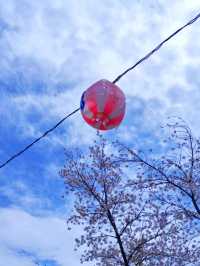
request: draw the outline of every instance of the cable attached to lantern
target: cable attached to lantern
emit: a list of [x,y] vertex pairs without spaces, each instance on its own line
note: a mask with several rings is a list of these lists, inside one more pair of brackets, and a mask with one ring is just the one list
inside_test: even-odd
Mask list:
[[[116,83],[124,76],[130,71],[132,70],[144,61],[148,59],[150,57],[162,47],[163,45],[180,32],[185,28],[197,21],[200,17],[200,13],[197,15],[192,19],[184,25],[178,29],[168,37],[159,44],[151,51],[138,61],[132,66],[119,75],[113,82],[114,84]],[[62,119],[54,126],[41,135],[41,136],[28,145],[23,149],[9,158],[9,159],[0,165],[0,168],[2,168],[6,166],[9,163],[21,155],[35,144],[45,137],[51,132],[53,131],[68,118],[73,115],[81,109],[79,108],[67,115]]]
[[75,110],[74,111],[67,115],[62,119],[55,125],[44,133],[40,137],[36,139],[31,143],[28,145],[23,149],[14,155],[12,156],[6,161],[2,164],[1,163],[0,168],[2,168],[8,164],[10,162],[21,155],[22,154],[27,150],[32,147],[32,146],[38,142],[43,138],[47,136],[48,134],[54,130],[62,123],[71,116],[80,110],[80,108],[79,108]]

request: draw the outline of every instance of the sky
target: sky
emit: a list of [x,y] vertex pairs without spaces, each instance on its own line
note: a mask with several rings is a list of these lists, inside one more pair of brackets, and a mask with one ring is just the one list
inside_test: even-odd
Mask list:
[[[40,135],[68,113],[78,108],[82,92],[96,81],[104,78],[112,81],[124,70],[133,64],[166,37],[197,14],[200,10],[199,0],[146,0],[133,1],[129,0],[42,0],[7,0],[0,2],[0,157],[0,164]],[[0,170],[0,266],[34,266],[36,261],[42,266],[79,266],[80,251],[74,252],[74,238],[81,234],[82,229],[77,227],[67,232],[66,220],[72,209],[72,197],[68,196],[63,199],[64,189],[63,181],[57,173],[65,163],[64,149],[73,150],[78,147],[86,151],[96,137],[96,131],[84,122],[80,113],[76,113],[55,131],[17,159]],[[161,127],[169,116],[180,116],[187,122],[196,136],[200,135],[199,105],[200,99],[199,51],[200,43],[200,20],[178,35],[147,61],[121,79],[118,85],[125,92],[127,105],[126,116],[119,128],[104,133],[105,136],[133,146],[144,148],[149,147],[158,148],[164,133]]]

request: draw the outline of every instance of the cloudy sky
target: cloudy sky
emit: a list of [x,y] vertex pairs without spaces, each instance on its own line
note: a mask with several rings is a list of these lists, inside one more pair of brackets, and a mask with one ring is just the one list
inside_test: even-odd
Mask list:
[[[30,142],[68,113],[79,107],[81,93],[90,85],[101,78],[112,80],[126,68],[130,66],[162,40],[183,24],[200,12],[200,0],[136,0],[39,0],[1,0],[0,6],[0,162],[4,162],[7,158]],[[73,238],[81,233],[81,228],[75,228],[72,232],[67,231],[65,221],[71,210],[72,202],[70,197],[63,199],[64,187],[58,173],[64,162],[64,148],[69,149],[80,147],[86,151],[96,136],[95,130],[86,125],[82,119],[80,113],[77,113],[54,132],[27,152],[4,168],[0,170],[0,266],[34,266],[36,261],[42,266],[79,266],[79,253],[73,251]],[[122,142],[143,147],[156,145],[162,137],[161,126],[168,116],[180,116],[186,120],[196,135],[200,135],[199,105],[200,99],[200,58],[199,54],[200,44],[200,22],[196,22],[172,40],[150,59],[124,77],[118,84],[124,91],[127,101],[127,111],[125,119],[119,128],[106,133],[107,137],[115,138]]]

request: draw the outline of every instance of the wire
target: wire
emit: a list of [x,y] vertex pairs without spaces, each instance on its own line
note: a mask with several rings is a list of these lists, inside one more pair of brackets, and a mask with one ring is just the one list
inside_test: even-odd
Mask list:
[[32,147],[32,146],[38,142],[43,138],[47,136],[48,134],[54,130],[62,123],[68,118],[80,110],[80,108],[79,108],[75,110],[71,113],[67,115],[62,119],[54,126],[48,130],[42,135],[38,138],[33,141],[33,142],[28,145],[22,150],[17,153],[8,159],[7,161],[0,165],[0,168],[2,168],[8,164],[10,162],[21,155],[22,154],[27,150]]
[[[163,41],[158,45],[151,51],[138,61],[132,66],[119,75],[113,82],[113,83],[117,83],[120,79],[130,71],[154,54],[157,51],[167,42],[177,34],[181,31],[188,26],[192,24],[200,18],[200,13],[192,19],[187,23],[178,29]],[[13,160],[18,157],[35,144],[45,137],[51,132],[54,130],[68,118],[80,110],[80,108],[78,108],[71,113],[67,115],[62,119],[54,126],[50,129],[48,130],[42,135],[38,138],[34,140],[31,144],[28,145],[23,149],[14,155],[12,156],[6,161],[2,164],[1,163],[0,168],[2,168],[4,167]]]
[[144,61],[148,59],[150,57],[163,46],[163,45],[185,28],[197,21],[200,17],[200,13],[197,15],[187,23],[178,29],[174,32],[168,37],[159,44],[151,51],[138,61],[132,66],[131,67],[127,69],[116,78],[113,82],[114,84],[116,83],[125,75],[130,71],[132,70]]

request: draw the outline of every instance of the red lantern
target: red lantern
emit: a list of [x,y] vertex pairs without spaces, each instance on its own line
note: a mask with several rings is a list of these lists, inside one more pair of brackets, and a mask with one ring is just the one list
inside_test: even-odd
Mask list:
[[81,112],[84,119],[88,124],[97,129],[102,130],[106,130],[111,129],[116,127],[120,124],[123,119],[125,112],[125,95],[119,87],[112,83],[107,80],[100,80],[88,88],[83,94],[81,100]]

